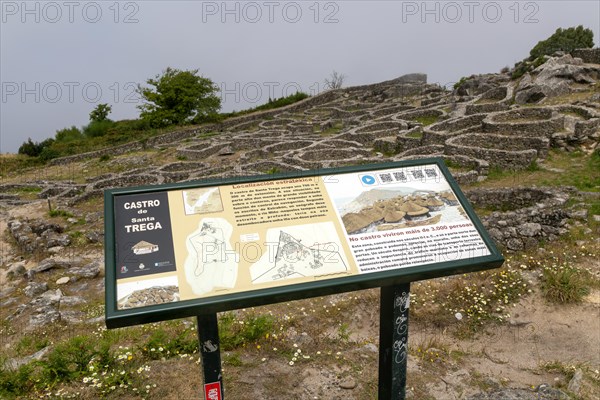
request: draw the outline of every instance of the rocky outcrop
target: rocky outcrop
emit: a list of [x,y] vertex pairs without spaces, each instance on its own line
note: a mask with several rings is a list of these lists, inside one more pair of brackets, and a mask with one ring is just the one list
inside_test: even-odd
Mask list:
[[70,244],[70,239],[69,235],[63,233],[65,228],[55,223],[48,223],[42,220],[26,221],[13,220],[8,222],[8,227],[11,234],[22,251],[29,253],[34,253],[39,251],[43,251],[56,246],[66,246]]
[[580,58],[574,58],[569,54],[559,57],[554,57],[538,67],[529,74],[525,74],[521,79],[516,89],[515,100],[516,104],[538,103],[544,99],[558,96],[570,93],[572,84],[594,84],[600,77],[600,66],[592,64],[584,64]]

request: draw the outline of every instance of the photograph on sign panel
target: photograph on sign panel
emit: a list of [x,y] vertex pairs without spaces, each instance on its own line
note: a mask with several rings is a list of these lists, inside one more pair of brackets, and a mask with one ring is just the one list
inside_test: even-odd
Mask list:
[[184,266],[186,280],[196,295],[201,295],[218,288],[234,288],[237,278],[239,256],[234,252],[231,239],[233,230],[232,225],[226,220],[222,218],[203,218],[199,223],[198,229],[188,235],[186,242],[187,256]]
[[176,276],[165,277],[139,280],[120,283],[117,284],[117,303],[118,309],[127,309],[147,306],[178,301],[180,300],[178,281]]
[[351,250],[360,272],[367,273],[489,255],[489,250],[437,165],[425,165],[337,175],[327,180],[326,186],[350,242]]
[[379,171],[370,173],[339,175],[339,185],[329,184],[330,192],[345,229],[348,235],[411,228],[422,226],[459,222],[468,218],[449,185],[435,165],[421,167]]
[[186,215],[219,212],[223,211],[223,206],[220,191],[218,187],[211,188],[200,188],[184,190],[182,192]]
[[363,193],[340,210],[344,226],[348,235],[397,229],[411,228],[419,226],[434,225],[440,223],[458,222],[467,218],[464,211],[451,191],[438,192],[423,190],[416,190],[406,193],[411,188],[400,188],[396,189],[372,189]]
[[330,222],[325,223],[309,224],[268,230],[266,237],[269,251],[264,253],[260,259],[250,267],[251,276],[253,284],[314,276],[349,273],[349,264],[342,249],[334,224]]

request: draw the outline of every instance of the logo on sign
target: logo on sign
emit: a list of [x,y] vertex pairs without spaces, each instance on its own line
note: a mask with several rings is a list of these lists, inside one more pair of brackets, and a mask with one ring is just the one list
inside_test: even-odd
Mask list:
[[376,183],[375,177],[371,175],[364,175],[360,178],[364,185],[372,185]]
[[221,393],[221,387],[220,382],[214,382],[216,383],[205,384],[205,398],[208,400],[222,400]]

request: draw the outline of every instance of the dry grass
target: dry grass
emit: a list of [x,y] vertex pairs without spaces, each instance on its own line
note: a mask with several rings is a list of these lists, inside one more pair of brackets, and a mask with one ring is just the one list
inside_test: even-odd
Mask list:
[[[527,170],[513,171],[492,170],[487,180],[470,186],[491,188],[525,186],[574,186],[583,191],[600,191],[600,154],[596,153],[588,155],[578,151],[569,153],[563,151],[551,150],[546,160]],[[470,188],[466,185],[464,189]]]

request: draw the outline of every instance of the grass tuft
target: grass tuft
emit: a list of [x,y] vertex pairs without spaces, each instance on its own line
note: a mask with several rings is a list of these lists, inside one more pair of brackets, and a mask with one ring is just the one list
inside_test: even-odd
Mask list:
[[48,214],[51,217],[60,217],[69,218],[73,217],[73,214],[65,210],[57,209],[53,209],[49,211]]
[[541,287],[544,297],[550,302],[563,304],[572,303],[580,303],[585,296],[590,293],[589,285],[584,274],[576,268],[568,264],[564,264],[559,266],[555,265],[543,268]]
[[219,322],[219,332],[221,347],[224,351],[233,350],[245,346],[252,343],[256,343],[260,339],[269,335],[273,331],[275,323],[274,317],[267,315],[248,315],[243,319],[237,319],[235,313],[229,312],[221,315]]

